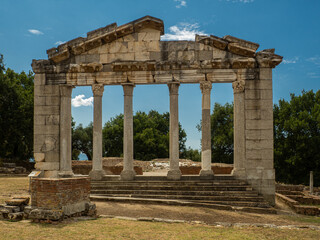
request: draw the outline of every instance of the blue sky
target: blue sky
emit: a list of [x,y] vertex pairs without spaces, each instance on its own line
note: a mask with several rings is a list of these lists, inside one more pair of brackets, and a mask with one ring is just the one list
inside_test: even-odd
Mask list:
[[[46,50],[56,46],[60,43],[81,36],[85,37],[87,32],[114,22],[121,25],[146,15],[157,17],[164,21],[165,27],[166,39],[181,39],[194,40],[194,33],[212,34],[220,37],[230,35],[261,44],[259,50],[270,48],[275,48],[277,54],[284,56],[284,61],[273,71],[274,93],[274,104],[281,98],[289,99],[290,93],[300,94],[303,89],[317,91],[320,86],[320,19],[320,0],[116,0],[92,0],[88,1],[78,0],[1,0],[0,9],[0,51],[4,56],[6,66],[18,71],[30,71],[32,59],[47,59]],[[198,85],[180,85],[179,114],[180,121],[188,136],[187,145],[196,148],[200,148],[200,133],[195,129],[201,118],[201,93]],[[147,111],[154,109],[160,112],[169,111],[169,98],[167,86],[163,85],[155,86],[136,86],[134,92],[134,111]],[[90,87],[80,87],[73,90],[74,103],[88,106],[72,107],[72,114],[77,124],[82,123],[86,126],[92,119],[93,110],[90,104],[92,95]],[[105,122],[116,115],[123,112],[123,94],[121,86],[106,86],[103,101],[103,121]],[[223,103],[233,101],[231,84],[213,84],[211,106],[216,102]]]

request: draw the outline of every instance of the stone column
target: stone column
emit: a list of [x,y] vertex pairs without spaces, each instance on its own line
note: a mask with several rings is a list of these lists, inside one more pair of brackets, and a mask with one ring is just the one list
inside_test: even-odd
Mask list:
[[209,81],[202,81],[204,82],[200,82],[200,87],[202,94],[202,127],[201,125],[202,131],[202,136],[201,143],[202,147],[201,158],[201,165],[202,167],[200,173],[200,177],[203,178],[209,178],[209,179],[213,178],[213,172],[211,166],[211,127],[210,106],[211,102],[210,100],[210,96],[212,87],[212,83]]
[[60,88],[60,168],[59,177],[73,177],[72,166],[72,159],[71,124],[71,95],[73,86],[69,85],[61,85]]
[[180,83],[178,82],[172,82],[168,83],[170,98],[170,127],[169,148],[170,170],[168,171],[167,178],[170,180],[179,180],[181,177],[181,172],[179,168],[179,128],[178,107],[178,91]]
[[246,178],[245,163],[245,148],[246,150],[245,142],[246,144],[245,137],[245,92],[244,94],[245,88],[245,81],[240,79],[238,75],[237,81],[233,82],[232,85],[234,93],[234,164],[233,175],[239,178],[244,179]]
[[135,176],[135,173],[133,165],[133,89],[135,85],[131,83],[124,83],[126,84],[122,84],[124,93],[124,125],[123,148],[123,154],[124,158],[123,163],[123,170],[121,173],[121,179],[124,180],[133,180]]
[[92,167],[92,171],[90,171],[89,175],[91,179],[96,180],[101,180],[105,174],[102,164],[102,98],[104,89],[104,85],[102,84],[94,84],[93,86],[92,84],[92,89],[94,97],[94,107],[93,128],[93,150]]

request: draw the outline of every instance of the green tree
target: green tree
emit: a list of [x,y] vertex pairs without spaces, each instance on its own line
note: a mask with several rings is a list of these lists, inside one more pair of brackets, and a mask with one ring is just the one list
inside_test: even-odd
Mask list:
[[85,154],[89,160],[92,160],[92,148],[93,130],[93,126],[92,121],[88,126],[84,127],[82,126],[84,125],[80,124],[76,127],[74,125],[76,124],[73,124],[72,131],[72,159],[77,160],[79,160],[79,155],[81,152]]
[[312,90],[307,92],[302,90],[302,96],[297,96],[294,94],[290,94],[291,98],[289,102],[284,100],[280,100],[278,105],[274,105],[274,144],[275,160],[276,178],[278,181],[295,184],[308,184],[309,176],[309,171],[314,171],[314,182],[319,184],[320,180],[320,153],[319,149],[320,143],[320,89],[315,94]]
[[[148,113],[138,112],[133,116],[134,134],[134,158],[141,160],[150,160],[154,158],[167,158],[169,153],[169,113],[165,113],[161,114],[153,110]],[[120,114],[106,123],[103,129],[103,134],[104,156],[121,156],[123,152],[123,115]],[[179,144],[180,152],[185,151],[186,134],[179,123]]]
[[[233,104],[227,103],[224,105],[218,104],[220,103],[215,103],[213,111],[211,115],[211,136],[212,162],[229,163],[233,163]],[[197,127],[200,132],[201,130],[201,122]]]
[[190,147],[188,148],[184,151],[182,153],[180,156],[180,158],[189,159],[196,162],[200,162],[201,160],[201,155],[199,150],[197,149],[193,149]]
[[29,159],[32,157],[33,147],[33,89],[34,85],[32,71],[27,74],[25,72],[17,73],[9,68],[6,69],[3,62],[3,57],[1,54],[0,59],[0,137],[0,157],[6,161],[16,162],[19,165],[25,166],[29,163]]

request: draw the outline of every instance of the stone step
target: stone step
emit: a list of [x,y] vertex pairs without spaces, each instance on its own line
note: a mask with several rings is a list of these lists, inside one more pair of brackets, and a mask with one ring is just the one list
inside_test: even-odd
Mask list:
[[295,191],[285,190],[277,190],[276,192],[281,194],[284,195],[303,195],[303,192],[299,191]]
[[263,198],[264,197],[258,196],[253,197],[249,196],[214,196],[184,195],[162,195],[142,194],[99,194],[100,196],[119,197],[125,197],[142,198],[163,199],[175,199],[192,200],[203,201],[201,202],[208,201],[229,201],[234,202],[232,201],[249,202],[258,202],[260,203],[265,202]]
[[225,197],[217,200],[211,199],[203,199],[196,197],[190,197],[170,195],[100,195],[98,196],[111,197],[132,198],[146,199],[175,200],[188,201],[193,202],[210,204],[227,205],[235,206],[250,207],[254,207],[269,208],[270,206],[268,203],[258,198],[254,199],[256,200],[255,202],[253,199],[249,199],[252,201],[244,201],[247,199],[234,199],[236,200],[229,199]]
[[112,185],[138,185],[142,184],[147,185],[154,185],[173,186],[179,185],[196,186],[210,186],[231,185],[237,185],[241,186],[245,185],[248,186],[248,185],[245,181],[239,180],[222,180],[220,181],[91,181],[91,186],[98,186],[103,185],[107,186]]
[[173,186],[153,185],[144,185],[140,184],[142,185],[111,185],[107,186],[101,185],[95,185],[91,187],[93,190],[104,189],[108,189],[129,190],[168,190],[187,191],[251,191],[253,187],[245,186],[185,186],[178,186],[180,185]]
[[132,195],[133,194],[142,194],[163,195],[184,195],[205,196],[242,196],[255,197],[259,194],[255,191],[187,191],[165,190],[129,190],[107,189],[102,189],[100,190],[92,189],[90,194],[128,194]]
[[[167,176],[151,176],[137,175],[133,181],[167,181],[178,182],[174,180],[169,180],[168,181]],[[214,181],[219,180],[233,180],[235,179],[233,175],[227,174],[224,175],[222,174],[218,175],[215,175],[213,179]],[[183,175],[179,181],[191,181],[195,180],[196,181],[200,180],[200,179],[199,175]],[[119,175],[105,175],[102,180],[113,181],[117,181],[121,180],[121,179]]]
[[271,214],[275,214],[276,210],[272,208],[249,207],[236,206],[219,204],[209,203],[205,203],[193,201],[170,199],[149,199],[143,198],[121,197],[109,197],[105,196],[91,195],[90,198],[93,201],[107,201],[124,202],[144,204],[158,204],[173,205],[184,206],[205,207],[214,209],[225,210],[229,210],[249,212],[262,213]]

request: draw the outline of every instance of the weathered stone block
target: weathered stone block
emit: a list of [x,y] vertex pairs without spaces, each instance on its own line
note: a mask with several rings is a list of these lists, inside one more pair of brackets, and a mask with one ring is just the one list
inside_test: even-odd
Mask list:
[[59,162],[38,162],[35,164],[35,168],[41,170],[59,170],[60,164]]
[[101,54],[100,57],[100,62],[103,63],[110,63],[116,61],[133,61],[134,59],[134,54],[133,52],[131,53],[127,53],[109,54]]
[[[261,159],[260,160],[264,159],[265,160],[273,160],[273,149],[247,149],[246,152],[246,158],[248,159],[257,160]],[[248,166],[250,166],[249,164]]]
[[46,152],[45,155],[46,162],[60,162],[60,158],[59,145],[58,147],[57,145],[55,150]]
[[44,162],[45,160],[45,154],[43,153],[36,153],[36,152],[32,155],[34,155],[35,162]]
[[259,76],[260,80],[272,80],[272,68],[259,68]]
[[46,105],[46,97],[42,96],[35,95],[34,98],[34,103],[35,107],[40,106],[42,106]]
[[[268,169],[272,169],[274,165],[273,164],[273,160],[269,159],[265,160],[259,159],[247,159],[246,163],[247,167],[246,169],[253,169],[259,168]],[[250,165],[250,168],[249,167]]]
[[273,139],[273,131],[271,130],[264,130],[257,129],[253,130],[247,130],[245,131],[246,139],[258,140],[261,139]]
[[37,106],[34,111],[35,111],[35,114],[40,115],[59,115],[60,111],[60,107],[58,106]]
[[246,149],[273,149],[273,142],[272,140],[268,140],[264,139],[262,140],[246,140]]
[[273,129],[273,120],[246,120],[246,129]]
[[50,95],[59,96],[60,94],[60,92],[59,85],[45,85],[44,88],[44,94],[46,95]]
[[45,124],[48,125],[59,125],[60,119],[60,115],[47,115],[49,116],[45,116]]
[[51,106],[56,105],[56,106],[60,105],[60,97],[56,96],[49,96],[45,97],[45,104],[49,106]]
[[268,100],[245,100],[245,109],[248,110],[266,110],[273,109],[273,103],[272,99]]
[[34,80],[34,85],[36,86],[41,85],[45,85],[46,83],[46,74],[44,73],[37,73],[36,75],[35,73]]
[[159,51],[160,52],[152,51],[150,53],[149,51],[149,56],[150,60],[161,61],[161,52]]
[[142,61],[149,60],[150,58],[150,53],[148,52],[137,52],[135,53],[134,54],[134,60],[138,61]]
[[256,89],[270,89],[271,91],[272,87],[272,80],[255,80],[251,81],[246,81],[246,90],[249,89],[255,90]]
[[195,51],[178,51],[177,54],[178,59],[180,59],[180,61],[194,61],[195,59]]
[[213,51],[201,51],[197,52],[199,53],[199,58],[200,62],[202,60],[211,60],[213,56]]
[[137,33],[138,41],[160,41],[160,31],[149,28],[144,28],[146,29],[143,29],[139,32]]
[[37,126],[34,130],[34,134],[38,134],[55,135],[59,133],[59,125],[37,125]]
[[128,42],[122,42],[116,41],[109,44],[109,53],[127,53],[128,51]]
[[251,90],[249,89],[245,91],[245,99],[257,99],[255,100],[262,99],[273,99],[273,96],[272,89],[264,90]]
[[46,116],[42,115],[34,115],[34,125],[45,125],[46,120],[45,122],[45,120]]
[[246,119],[249,120],[256,120],[260,119],[265,120],[272,120],[273,118],[273,110],[271,109],[267,109],[269,110],[247,110],[245,111],[246,115]]

